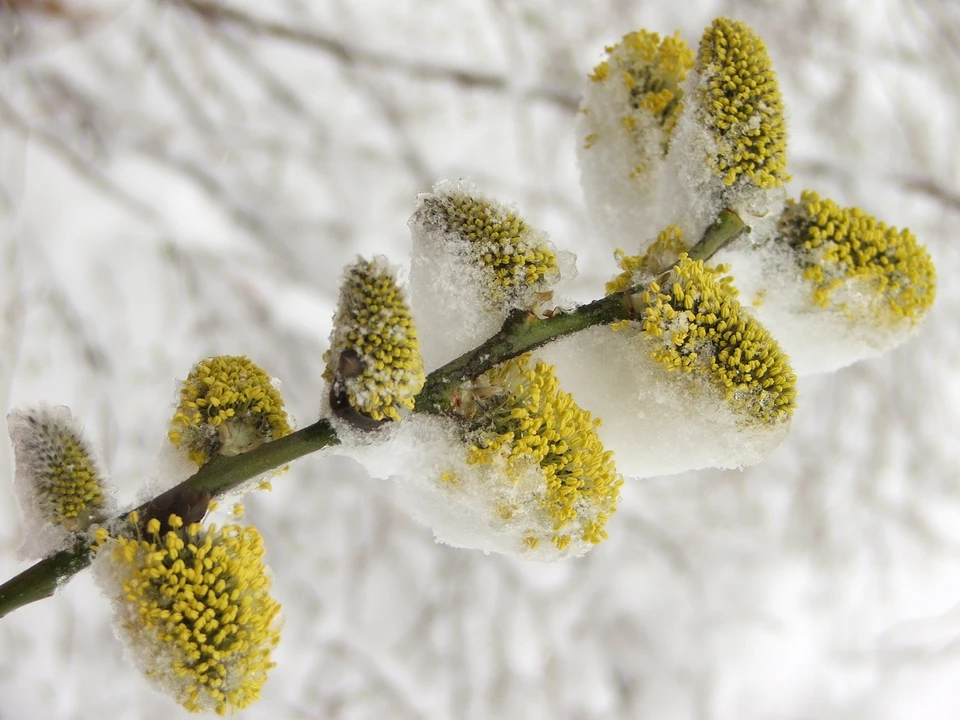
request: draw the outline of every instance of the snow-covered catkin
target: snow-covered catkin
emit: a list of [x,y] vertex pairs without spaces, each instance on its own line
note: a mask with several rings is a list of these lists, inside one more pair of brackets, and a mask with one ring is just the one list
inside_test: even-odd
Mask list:
[[[644,477],[709,467],[738,467],[759,462],[777,447],[787,433],[796,398],[796,380],[786,356],[769,332],[739,305],[736,289],[720,268],[713,268],[682,254],[676,266],[654,278],[642,257],[620,258],[624,272],[608,285],[608,293],[642,285],[629,299],[635,319],[618,322],[613,327],[599,326],[563,339],[541,350],[543,357],[556,364],[562,384],[604,421],[598,432],[605,445],[616,453],[618,466],[625,475]],[[666,228],[657,243],[678,240],[679,228]]]
[[595,67],[583,89],[583,98],[577,123],[577,151],[585,200],[598,236],[611,247],[623,246],[636,251],[658,218],[660,182],[664,161],[684,100],[682,84],[694,62],[694,54],[678,33],[662,38],[656,33],[642,30],[625,35],[616,45],[606,48],[607,57]]
[[382,257],[369,261],[360,258],[345,270],[330,340],[330,348],[325,355],[326,367],[324,378],[331,383],[330,402],[334,412],[362,429],[373,429],[386,421],[401,421],[403,411],[411,410],[425,380],[423,364],[417,333],[406,297],[396,280],[395,273]]
[[936,273],[930,255],[909,230],[888,226],[857,207],[844,207],[811,191],[804,191],[798,200],[789,200],[780,217],[773,237],[766,243],[736,242],[719,256],[731,266],[736,283],[753,305],[756,316],[776,333],[800,374],[830,371],[889,350],[907,339],[924,319],[935,298]]
[[705,31],[699,44],[694,68],[683,85],[684,109],[676,129],[668,157],[662,196],[665,202],[664,223],[679,224],[691,246],[725,207],[736,211],[758,235],[764,234],[781,209],[784,198],[783,184],[788,180],[786,128],[782,98],[774,69],[763,40],[745,23],[718,17]]
[[[561,388],[551,366],[524,355],[494,367],[461,390],[459,410],[466,423],[467,464],[495,468],[496,484],[486,489],[489,494],[488,511],[496,513],[497,521],[510,528],[522,545],[534,552],[541,543],[551,543],[559,552],[579,555],[608,537],[604,527],[616,507],[622,481],[616,470],[611,452],[605,450],[595,431],[601,423],[575,403],[572,396]],[[447,472],[442,478],[455,496],[458,484],[474,482]]]
[[[794,250],[804,278],[810,284],[812,301],[820,308],[835,308],[857,322],[890,327],[902,324],[912,327],[923,318],[931,306],[935,295],[935,269],[928,253],[908,229],[898,231],[855,207],[843,208],[830,199],[821,199],[815,192],[805,191],[799,201],[790,201],[781,217],[778,241],[785,242]],[[845,289],[856,285],[857,297],[851,299]]]
[[705,31],[700,42],[696,63],[698,81],[693,109],[698,120],[710,133],[717,147],[707,160],[714,173],[728,186],[748,183],[763,189],[783,186],[786,179],[786,136],[782,99],[774,71],[764,43],[746,24],[719,17]]
[[373,476],[390,479],[396,502],[432,531],[438,541],[452,546],[499,553],[539,561],[555,561],[583,555],[607,537],[606,525],[617,506],[622,479],[616,469],[612,453],[605,449],[596,434],[600,421],[584,410],[560,386],[551,366],[528,354],[505,362],[456,388],[449,411],[442,415],[417,413],[383,433],[360,435],[360,442],[345,443],[338,449],[359,461]]
[[266,442],[280,438],[292,432],[282,399],[270,376],[245,356],[217,356],[200,361],[182,383],[178,396],[178,403],[168,435],[173,445],[184,450],[191,461],[201,467],[216,456],[233,456],[253,449]]
[[667,370],[695,374],[704,378],[742,418],[743,425],[778,425],[790,419],[795,405],[795,379],[786,356],[766,329],[743,311],[736,299],[737,293],[720,269],[708,267],[703,261],[694,261],[684,254],[662,281],[662,286],[654,282],[639,294],[641,310],[640,322],[645,339],[654,346],[648,355]]
[[86,531],[91,524],[106,519],[113,511],[113,500],[105,485],[105,477],[98,460],[68,408],[42,405],[34,408],[12,410],[6,418],[15,455],[16,469],[15,482],[28,533],[21,553],[26,557],[40,557],[65,545],[75,533]]
[[98,538],[96,566],[101,582],[114,601],[116,632],[127,641],[129,652],[150,680],[192,712],[214,711],[221,715],[241,709],[258,699],[272,664],[270,657],[279,640],[279,604],[270,596],[270,580],[264,563],[262,538],[255,527],[185,525],[177,515],[166,518],[170,530],[162,533],[160,520],[150,519],[142,536],[133,516],[130,533],[108,538],[104,530]]
[[545,234],[532,226],[512,208],[483,195],[467,183],[440,182],[431,193],[422,194],[409,223],[413,241],[413,255],[411,269],[411,293],[414,310],[420,324],[422,348],[427,369],[432,370],[480,344],[498,330],[511,310],[518,309],[537,313],[546,308],[550,310],[554,292],[561,279],[571,279],[576,273],[573,255],[556,250]]

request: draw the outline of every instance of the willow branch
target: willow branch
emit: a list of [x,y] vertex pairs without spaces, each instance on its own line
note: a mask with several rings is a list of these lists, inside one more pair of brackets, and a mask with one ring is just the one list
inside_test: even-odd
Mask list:
[[[233,457],[219,458],[202,467],[198,472],[165,494],[189,490],[208,492],[213,496],[223,495],[244,482],[275,468],[281,467],[303,456],[340,443],[328,420],[321,420],[292,434],[264,445],[252,451]],[[88,544],[82,541],[72,548],[61,551],[42,560],[0,586],[0,618],[25,605],[50,596],[71,577],[90,564],[92,557]],[[141,515],[159,498],[154,498],[135,509]],[[131,511],[123,514],[121,518],[127,517]]]
[[[627,297],[638,289],[631,288],[578,307],[573,311],[542,318],[517,310],[507,318],[499,332],[478,347],[431,373],[416,400],[415,411],[441,413],[450,407],[450,396],[465,380],[477,377],[494,366],[557,339],[602,323],[608,324],[630,318],[631,308]],[[337,445],[340,441],[328,420],[321,420],[296,432],[238,456],[218,458],[204,466],[181,484],[134,509],[142,516],[153,508],[166,506],[163,498],[177,496],[187,491],[198,491],[214,497],[221,496],[249,480],[319,450]],[[0,586],[0,617],[28,604],[50,596],[62,585],[91,562],[91,550],[86,542],[80,542],[72,548],[61,551],[42,560]],[[693,260],[707,259],[747,229],[735,213],[725,210],[688,253]],[[116,519],[125,519],[132,510]]]

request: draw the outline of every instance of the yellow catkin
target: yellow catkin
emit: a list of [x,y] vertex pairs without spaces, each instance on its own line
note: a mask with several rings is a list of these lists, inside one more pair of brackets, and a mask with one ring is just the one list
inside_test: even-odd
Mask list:
[[560,271],[555,253],[526,221],[503,205],[461,191],[429,198],[423,202],[420,212],[427,214],[458,242],[462,242],[473,259],[483,270],[488,282],[490,303],[494,306],[514,302],[530,293],[550,290],[559,277]]
[[790,418],[795,407],[796,380],[786,356],[766,329],[741,308],[729,276],[722,275],[726,268],[711,268],[682,254],[679,261],[661,285],[652,282],[640,297],[643,307],[641,324],[644,335],[655,344],[649,355],[669,371],[695,373],[707,379],[737,411],[757,422],[775,424]]
[[789,177],[786,172],[786,135],[782,99],[775,73],[764,43],[746,24],[719,17],[705,31],[700,43],[695,67],[701,78],[698,93],[698,116],[716,141],[716,154],[712,159],[713,170],[728,186],[743,178],[760,188],[767,189],[782,186]]
[[28,486],[26,495],[32,498],[40,515],[46,522],[69,531],[83,530],[93,521],[103,518],[108,504],[102,475],[93,454],[67,409],[42,406],[28,410],[14,410],[8,417],[8,426],[16,455],[17,481]]
[[625,34],[618,44],[605,48],[609,56],[594,68],[588,79],[599,84],[620,83],[626,90],[629,98],[621,120],[622,129],[628,134],[647,131],[648,123],[642,121],[643,116],[650,115],[664,131],[662,150],[665,154],[669,138],[682,109],[683,92],[680,86],[694,63],[694,55],[679,33],[661,38],[659,34],[642,30]]
[[262,559],[264,553],[262,538],[256,528],[236,526],[202,528],[198,523],[184,528],[175,515],[168,522],[173,529],[160,536],[158,521],[149,522],[146,538],[118,537],[98,551],[108,552],[122,579],[124,609],[122,627],[147,662],[147,673],[175,692],[177,701],[192,712],[213,710],[222,715],[244,707],[258,699],[269,669],[274,666],[269,657],[279,641],[278,618],[281,606],[269,595],[270,583]]
[[52,466],[49,489],[55,517],[62,522],[90,512],[101,507],[103,502],[103,491],[95,469],[92,465],[88,454],[77,438],[65,438],[63,445],[64,454],[60,466]]
[[523,543],[533,549],[543,540],[551,541],[562,551],[570,542],[570,535],[559,531],[572,526],[579,527],[578,534],[585,542],[598,543],[608,537],[604,527],[609,516],[615,511],[622,479],[616,472],[611,452],[605,451],[596,432],[599,422],[574,402],[572,396],[561,389],[552,367],[542,362],[532,362],[529,353],[497,366],[477,380],[485,388],[499,391],[484,400],[484,411],[475,418],[475,429],[470,433],[468,459],[471,464],[495,464],[502,460],[506,461],[505,482],[517,483],[532,463],[540,468],[545,484],[539,503],[551,532],[545,534],[542,527],[525,530]]
[[335,317],[330,349],[324,356],[327,363],[324,378],[342,387],[351,406],[358,412],[374,421],[401,420],[400,408],[412,409],[425,380],[423,364],[417,333],[407,300],[389,267],[380,260],[370,261],[360,258],[346,269],[341,286],[339,303]]
[[779,222],[780,239],[795,248],[805,278],[812,284],[812,300],[823,309],[835,306],[835,292],[845,284],[856,284],[857,291],[869,293],[874,319],[891,326],[905,320],[913,324],[922,318],[932,305],[935,295],[936,277],[935,268],[929,254],[909,230],[890,227],[856,207],[844,207],[811,191],[804,191],[799,201],[789,200]]
[[283,401],[268,374],[244,356],[218,356],[201,361],[195,366],[181,387],[178,404],[168,435],[174,446],[186,448],[190,460],[202,466],[218,455],[236,455],[291,433]]

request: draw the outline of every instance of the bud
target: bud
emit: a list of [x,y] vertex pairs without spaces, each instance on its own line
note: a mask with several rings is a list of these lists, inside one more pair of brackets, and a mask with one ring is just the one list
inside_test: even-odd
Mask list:
[[889,350],[907,339],[924,319],[935,297],[935,268],[928,253],[909,230],[890,227],[856,207],[845,208],[808,190],[797,200],[790,200],[780,216],[773,241],[757,245],[734,243],[721,256],[733,265],[739,286],[746,297],[754,299],[757,317],[774,329],[801,374],[830,371]]
[[25,557],[41,557],[66,545],[74,534],[88,529],[92,523],[102,521],[112,514],[114,504],[105,487],[105,479],[99,463],[68,408],[42,405],[35,408],[11,411],[6,418],[16,460],[15,482],[28,533],[22,552]]
[[332,383],[330,393],[331,405],[335,413],[364,429],[372,429],[389,420],[400,421],[402,409],[410,410],[425,380],[416,329],[405,297],[385,259],[378,258],[371,262],[361,259],[345,270],[340,292],[340,298],[330,339],[330,348],[324,356],[327,363],[324,378]]
[[168,436],[175,447],[185,449],[190,460],[200,466],[219,456],[234,456],[291,433],[283,401],[272,379],[258,366],[244,356],[217,356],[202,361],[195,366],[180,388],[178,406],[172,419]]
[[516,309],[539,313],[551,302],[554,290],[561,278],[572,278],[575,274],[572,254],[557,252],[544,233],[532,227],[511,208],[480,194],[467,183],[442,182],[435,186],[432,193],[422,195],[410,221],[413,243],[411,291],[414,308],[423,332],[423,353],[429,371],[475,347],[498,331],[510,311]]
[[634,248],[639,241],[638,230],[652,225],[657,219],[662,167],[677,120],[683,108],[684,94],[681,85],[694,63],[694,55],[678,33],[662,38],[657,34],[643,30],[625,35],[619,43],[606,49],[607,57],[594,70],[584,88],[577,129],[577,149],[585,198],[594,224],[608,243]]
[[[723,267],[712,268],[683,254],[677,265],[654,280],[640,258],[624,258],[621,265],[627,273],[610,286],[613,290],[647,284],[628,299],[636,319],[619,322],[612,327],[597,326],[565,338],[541,350],[544,357],[555,364],[562,383],[605,422],[598,431],[602,442],[616,453],[620,470],[627,476],[645,477],[710,467],[738,467],[762,461],[785,438],[796,399],[796,381],[785,354],[763,326],[744,311],[737,300],[737,293]],[[641,268],[636,274],[630,273],[631,265]]]

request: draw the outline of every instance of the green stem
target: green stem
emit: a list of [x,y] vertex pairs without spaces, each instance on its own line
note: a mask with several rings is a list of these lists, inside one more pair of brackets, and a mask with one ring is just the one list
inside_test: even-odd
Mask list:
[[[608,324],[631,316],[627,297],[637,289],[631,288],[579,307],[572,311],[542,318],[518,310],[508,316],[500,331],[481,345],[431,373],[416,400],[415,411],[437,413],[449,409],[451,396],[465,379],[477,377],[494,366],[559,338],[602,323]],[[212,496],[223,495],[248,480],[313,452],[339,444],[335,431],[327,420],[321,420],[292,434],[235,457],[220,458],[209,463],[166,495],[188,490],[207,492]],[[28,604],[52,595],[58,587],[91,562],[91,551],[83,542],[73,548],[61,551],[42,560],[0,586],[0,617]],[[688,253],[694,260],[707,259],[745,231],[745,225],[735,213],[725,209],[713,225],[708,228],[703,237]],[[136,509],[142,516],[158,498],[154,498]]]
[[[340,443],[329,421],[321,420],[296,432],[238,456],[221,458],[207,464],[178,486],[176,490],[200,490],[209,492],[213,496],[222,495],[244,482],[270,470],[284,465],[307,454]],[[9,581],[0,586],[0,618],[25,605],[52,595],[57,588],[78,572],[88,566],[92,559],[89,547],[83,542],[71,548],[61,551],[38,562]],[[135,509],[142,514],[154,500],[151,500]]]
[[579,307],[570,313],[561,313],[542,319],[528,313],[516,311],[507,318],[500,331],[478,347],[459,357],[431,374],[416,399],[415,411],[439,413],[450,407],[450,397],[464,380],[477,377],[496,365],[559,338],[601,323],[610,323],[629,316],[625,293],[617,293]]
[[78,545],[71,549],[61,551],[42,560],[4,584],[0,588],[0,617],[27,604],[52,596],[58,587],[70,577],[87,566],[91,561],[89,548],[85,545]]
[[[415,409],[420,412],[441,413],[450,407],[451,396],[465,380],[477,377],[496,365],[559,338],[602,323],[609,324],[617,320],[629,318],[631,312],[628,298],[637,288],[631,288],[625,291],[607,296],[569,312],[542,319],[528,313],[515,311],[506,319],[500,331],[478,347],[466,353],[430,374],[423,389],[417,397]],[[725,209],[707,229],[701,239],[687,253],[694,260],[706,260],[745,231],[747,227],[736,213]]]
[[730,209],[724,209],[712,225],[708,227],[700,241],[687,252],[691,260],[707,260],[717,252],[749,229],[738,215]]

